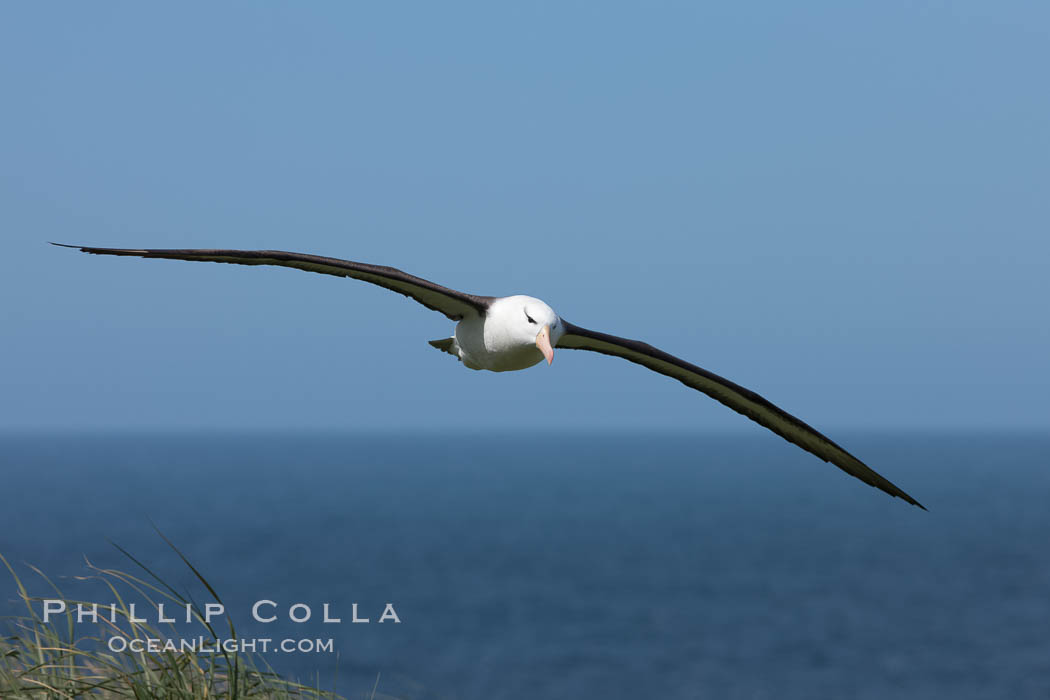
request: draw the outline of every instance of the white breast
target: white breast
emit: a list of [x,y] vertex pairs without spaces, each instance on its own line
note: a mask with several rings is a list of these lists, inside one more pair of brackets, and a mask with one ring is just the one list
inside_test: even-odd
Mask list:
[[543,356],[537,347],[522,344],[514,339],[499,322],[498,318],[482,318],[474,317],[460,321],[455,330],[456,343],[459,349],[459,356],[466,367],[477,370],[504,371],[513,371],[529,368],[543,360]]

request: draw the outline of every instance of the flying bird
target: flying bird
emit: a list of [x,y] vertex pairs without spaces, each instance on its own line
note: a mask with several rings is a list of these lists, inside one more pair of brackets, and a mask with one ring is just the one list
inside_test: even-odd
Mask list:
[[55,244],[93,254],[286,267],[365,281],[404,295],[458,323],[451,337],[429,341],[432,346],[459,359],[468,369],[500,372],[522,370],[544,361],[551,365],[555,348],[589,351],[619,357],[669,377],[703,393],[770,430],[781,437],[864,482],[925,510],[917,501],[820,432],[754,392],[702,368],[645,343],[579,327],[563,319],[546,303],[534,297],[519,295],[500,297],[474,295],[454,290],[394,268],[300,253],[268,250],[180,249],[129,249],[76,246]]

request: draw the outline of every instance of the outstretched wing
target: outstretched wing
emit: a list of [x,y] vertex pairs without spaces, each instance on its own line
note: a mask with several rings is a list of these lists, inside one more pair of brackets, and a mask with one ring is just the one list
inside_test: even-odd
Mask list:
[[831,440],[807,424],[776,406],[761,396],[730,381],[645,343],[585,329],[564,321],[565,333],[558,342],[558,348],[586,350],[623,358],[675,379],[692,388],[704,393],[737,412],[742,414],[798,446],[870,485],[926,510],[921,504]]
[[78,249],[83,252],[94,254],[214,262],[247,265],[269,265],[287,267],[324,274],[357,279],[377,285],[411,298],[429,309],[440,312],[453,321],[475,314],[484,314],[494,297],[478,296],[450,289],[394,268],[306,254],[272,250],[176,249],[128,249],[76,246],[57,243],[53,245]]

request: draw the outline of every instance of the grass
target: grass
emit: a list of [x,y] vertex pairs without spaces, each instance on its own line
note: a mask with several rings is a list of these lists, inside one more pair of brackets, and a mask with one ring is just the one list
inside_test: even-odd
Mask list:
[[[284,700],[341,698],[333,692],[280,678],[259,655],[241,652],[201,653],[192,651],[134,650],[112,651],[106,641],[115,636],[132,639],[178,639],[202,636],[209,641],[238,638],[229,616],[221,632],[204,618],[201,606],[179,593],[125,551],[121,550],[144,575],[135,576],[119,570],[99,568],[87,561],[87,575],[74,578],[79,581],[96,582],[108,594],[104,604],[98,600],[99,622],[76,623],[74,611],[77,604],[92,605],[95,601],[68,598],[39,568],[28,566],[54,593],[46,598],[66,602],[66,612],[51,616],[46,624],[41,614],[44,598],[31,596],[13,567],[1,554],[0,559],[14,580],[19,597],[25,605],[28,614],[8,619],[9,628],[0,639],[0,698],[160,698],[176,700],[202,698]],[[133,621],[128,603],[135,601],[138,618],[150,618],[141,611],[148,605],[156,612],[158,603],[184,611],[187,604],[191,605],[193,630],[175,630],[174,625],[154,626],[147,622]],[[217,593],[175,546],[168,542],[216,602],[222,603]],[[110,621],[110,603],[115,603],[115,620]]]

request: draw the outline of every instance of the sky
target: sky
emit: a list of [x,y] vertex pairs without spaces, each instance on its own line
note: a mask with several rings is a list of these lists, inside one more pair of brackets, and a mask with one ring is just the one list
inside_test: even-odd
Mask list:
[[5,3],[0,10],[0,231],[0,429],[139,430],[167,429],[749,430],[747,420],[675,382],[614,358],[558,350],[553,366],[501,374],[469,371],[425,343],[451,334],[451,322],[397,295],[363,283],[282,269],[87,256],[47,245],[51,241],[101,246],[284,249],[389,265],[471,293],[538,295],[572,323],[646,341],[753,389],[821,430],[1047,429],[1050,382],[1050,103],[1046,3],[922,3],[273,3]]

